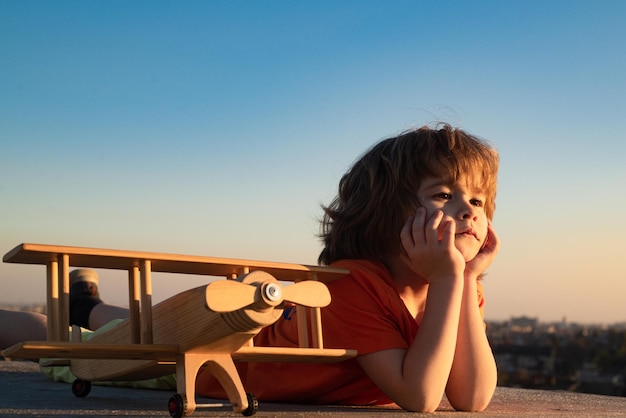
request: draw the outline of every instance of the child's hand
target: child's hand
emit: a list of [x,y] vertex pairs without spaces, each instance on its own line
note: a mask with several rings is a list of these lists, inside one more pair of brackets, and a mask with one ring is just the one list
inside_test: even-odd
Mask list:
[[490,221],[489,223],[486,240],[484,245],[476,256],[466,264],[465,271],[465,276],[469,277],[476,278],[485,271],[490,264],[491,264],[499,250],[500,245],[500,241]]
[[400,235],[403,248],[405,252],[402,257],[406,264],[417,274],[423,277],[430,283],[434,283],[448,277],[462,275],[465,268],[465,261],[463,255],[455,246],[455,239],[456,225],[454,220],[439,210],[426,222],[426,209],[419,207],[414,217],[409,217],[403,227]]

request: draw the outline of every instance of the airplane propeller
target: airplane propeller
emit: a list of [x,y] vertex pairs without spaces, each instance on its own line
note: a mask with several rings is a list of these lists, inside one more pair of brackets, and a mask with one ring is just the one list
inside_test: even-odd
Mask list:
[[206,300],[208,308],[215,312],[231,312],[248,306],[255,303],[264,303],[267,307],[276,306],[285,301],[308,307],[323,307],[329,305],[331,298],[327,286],[321,282],[309,280],[299,282],[284,287],[271,275],[262,271],[254,271],[245,276],[242,281],[236,280],[218,280],[207,285],[206,292]]

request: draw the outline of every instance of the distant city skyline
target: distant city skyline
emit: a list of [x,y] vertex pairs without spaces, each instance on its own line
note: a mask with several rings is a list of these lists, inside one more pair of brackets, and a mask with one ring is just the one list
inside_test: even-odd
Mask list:
[[[22,242],[28,242],[269,260],[314,264],[321,247],[317,236],[320,207],[333,199],[340,178],[354,160],[375,142],[408,128],[443,120],[493,142],[502,156],[494,226],[502,241],[501,251],[484,280],[487,320],[526,315],[556,322],[565,316],[578,323],[612,323],[626,320],[626,279],[622,261],[626,232],[625,137],[626,57],[626,1],[550,1],[500,2],[426,1],[262,2],[121,2],[5,1],[0,6],[0,144],[0,252],[5,253]],[[43,268],[0,263],[0,304],[45,301]],[[101,270],[103,298],[109,303],[125,304],[125,277]],[[155,301],[201,282],[200,277],[174,281],[159,277],[154,282]]]

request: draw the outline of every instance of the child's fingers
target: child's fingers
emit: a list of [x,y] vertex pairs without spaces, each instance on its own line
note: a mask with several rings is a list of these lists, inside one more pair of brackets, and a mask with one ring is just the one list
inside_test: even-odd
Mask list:
[[456,229],[456,223],[450,216],[445,216],[442,220],[441,225],[443,226],[443,230],[441,234],[441,241],[444,246],[454,246],[455,241]]
[[493,227],[491,223],[489,223],[487,234],[486,242],[485,245],[485,249],[486,249],[492,252],[497,252],[500,246],[500,240]]
[[416,211],[415,216],[410,216],[406,221],[402,228],[400,236],[402,245],[405,251],[408,252],[418,246],[422,246],[426,244],[426,239],[424,234],[425,222],[425,209],[420,207]]
[[424,231],[426,243],[435,243],[439,242],[440,238],[440,228],[442,225],[442,220],[444,217],[443,211],[438,210],[435,213],[427,223]]
[[499,250],[500,244],[500,240],[491,223],[489,223],[486,237],[484,245],[477,256],[466,265],[466,272],[477,276],[485,271],[494,259]]
[[425,235],[426,219],[426,213],[425,208],[419,207],[416,212],[412,225],[412,232],[414,243],[417,245],[425,245],[428,239]]
[[400,233],[401,243],[403,247],[405,252],[408,252],[415,245],[413,236],[412,232],[414,220],[414,216],[410,216],[405,222],[402,228]]

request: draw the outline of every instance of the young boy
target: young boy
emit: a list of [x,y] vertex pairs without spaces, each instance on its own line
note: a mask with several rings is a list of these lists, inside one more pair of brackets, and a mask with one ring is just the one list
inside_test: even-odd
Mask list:
[[[356,359],[330,365],[249,363],[241,365],[240,374],[247,390],[256,394],[259,400],[336,404],[366,405],[395,403],[410,411],[432,412],[438,407],[444,392],[455,410],[482,411],[491,399],[497,380],[496,365],[485,334],[482,288],[479,280],[498,252],[499,241],[491,225],[495,204],[498,153],[486,143],[460,130],[444,125],[440,129],[420,128],[380,142],[360,158],[340,181],[338,196],[325,210],[322,226],[323,249],[319,258],[319,263],[350,269],[349,275],[328,285],[332,298],[331,304],[322,311],[325,348],[355,348],[359,354]],[[255,345],[297,346],[296,311],[263,330],[255,339]],[[217,397],[221,392],[207,372],[201,372],[197,380],[197,394]]]
[[[484,301],[480,279],[499,249],[499,240],[491,224],[495,206],[498,153],[482,140],[446,125],[435,129],[423,127],[380,142],[362,156],[341,179],[337,198],[324,211],[321,236],[325,245],[319,257],[319,263],[350,269],[350,275],[328,284],[333,302],[322,310],[325,347],[357,349],[358,357],[336,364],[239,363],[238,368],[245,388],[261,401],[273,401],[327,404],[367,405],[396,404],[410,411],[431,412],[437,408],[445,391],[451,405],[457,410],[480,411],[488,405],[496,385],[496,365],[486,337],[483,316]],[[290,307],[276,323],[263,329],[255,338],[255,345],[297,347],[296,309]],[[91,309],[80,309],[86,323],[94,328],[119,312],[89,295]],[[198,396],[223,397],[225,393],[207,370],[201,370],[196,383]],[[0,326],[4,317],[0,311]]]

